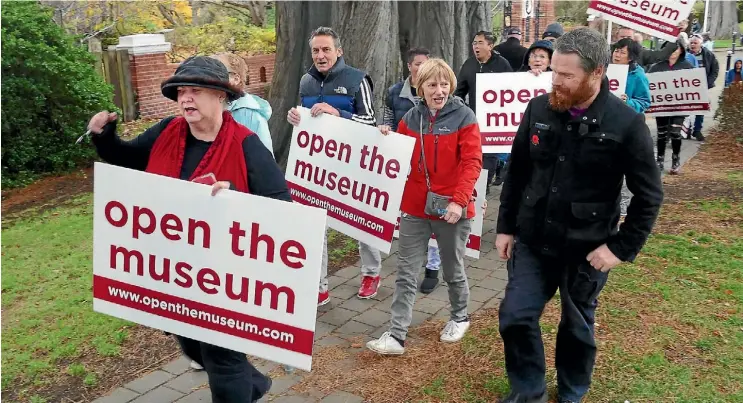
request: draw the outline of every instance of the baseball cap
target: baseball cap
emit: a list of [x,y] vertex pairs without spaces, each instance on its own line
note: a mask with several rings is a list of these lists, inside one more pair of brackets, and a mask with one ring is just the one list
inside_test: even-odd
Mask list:
[[507,35],[522,35],[522,34],[521,30],[517,27],[512,27],[507,30]]

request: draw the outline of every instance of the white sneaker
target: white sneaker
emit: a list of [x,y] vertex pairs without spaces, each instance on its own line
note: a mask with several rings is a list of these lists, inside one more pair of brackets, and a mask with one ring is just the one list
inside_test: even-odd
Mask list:
[[193,370],[200,371],[204,369],[203,366],[202,366],[196,362],[192,360],[190,364],[190,366]]
[[390,332],[385,332],[379,339],[370,341],[366,344],[367,348],[379,354],[386,355],[399,355],[403,354],[405,350],[403,346],[396,340],[392,337]]
[[461,340],[470,326],[470,321],[460,322],[456,322],[452,320],[449,321],[441,332],[440,341],[444,342],[448,342],[452,343]]

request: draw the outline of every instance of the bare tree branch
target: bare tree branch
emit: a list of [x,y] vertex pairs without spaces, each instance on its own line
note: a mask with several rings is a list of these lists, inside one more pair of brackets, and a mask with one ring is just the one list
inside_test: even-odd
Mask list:
[[230,9],[236,11],[244,16],[249,17],[254,25],[261,26],[265,26],[265,1],[241,1],[219,0],[204,0],[201,2]]
[[159,3],[158,2],[157,7],[160,12],[160,13],[171,25],[176,26],[181,25],[176,20],[174,17],[174,12],[166,7],[165,5]]
[[117,18],[109,25],[93,33],[88,34],[80,40],[81,45],[91,38],[95,37],[100,34],[109,30],[114,27],[118,23],[119,19]]

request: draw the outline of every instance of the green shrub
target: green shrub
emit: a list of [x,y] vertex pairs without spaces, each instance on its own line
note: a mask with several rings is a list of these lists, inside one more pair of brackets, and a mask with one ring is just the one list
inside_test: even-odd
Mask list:
[[92,159],[95,152],[88,146],[75,144],[76,138],[85,132],[87,123],[93,114],[104,109],[113,110],[112,90],[94,70],[93,57],[88,51],[52,21],[52,11],[36,2],[3,2],[2,12],[2,186],[19,185],[40,174],[68,170]]

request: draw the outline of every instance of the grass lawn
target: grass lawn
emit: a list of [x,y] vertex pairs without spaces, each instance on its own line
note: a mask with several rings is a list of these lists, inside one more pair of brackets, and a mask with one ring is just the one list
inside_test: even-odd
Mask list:
[[92,244],[92,201],[90,195],[74,200],[71,206],[47,212],[40,216],[18,222],[2,231],[3,250],[2,297],[2,390],[22,384],[43,384],[50,373],[59,369],[58,363],[65,362],[70,375],[81,378],[86,385],[96,386],[97,376],[75,360],[91,350],[101,356],[115,356],[120,354],[120,346],[128,338],[127,322],[92,312],[91,274]]
[[[2,401],[47,402],[92,400],[111,389],[136,378],[145,370],[157,368],[160,362],[178,355],[178,351],[172,339],[157,331],[94,312],[92,305],[92,194],[86,193],[66,202],[62,206],[43,212],[33,209],[14,215],[28,218],[2,223]],[[342,267],[357,259],[356,243],[339,233],[329,231],[329,270]]]
[[[585,402],[743,402],[743,211],[743,135],[740,131],[742,94],[727,93],[718,110],[715,130],[694,158],[682,167],[682,175],[664,177],[665,201],[652,234],[637,261],[614,268],[599,298],[596,323],[597,359],[591,388]],[[418,402],[448,402],[485,403],[494,401],[509,391],[504,365],[503,345],[498,330],[498,308],[493,308],[474,315],[471,328],[461,343],[447,344],[438,342],[442,321],[430,321],[410,330],[405,355],[390,357],[380,356],[363,348],[364,339],[351,340],[352,349],[337,347],[316,348],[313,355],[313,372],[293,389],[301,393],[317,388],[324,391],[343,390],[377,403]],[[554,368],[554,351],[560,315],[559,294],[547,306],[540,323],[547,361],[547,381],[552,402],[556,394],[556,374]]]

